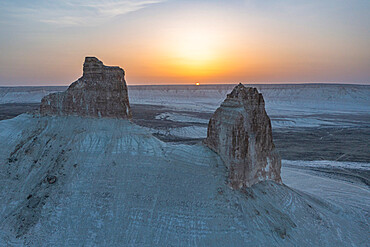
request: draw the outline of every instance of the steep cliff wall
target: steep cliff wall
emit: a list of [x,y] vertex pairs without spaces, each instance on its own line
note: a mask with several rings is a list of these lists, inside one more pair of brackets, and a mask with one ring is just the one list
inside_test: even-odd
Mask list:
[[124,77],[124,70],[118,67],[105,66],[101,61],[94,57],[86,57],[83,68],[83,76],[75,82],[70,85],[68,89],[64,92],[50,94],[44,97],[41,102],[40,111],[41,115],[73,115],[95,117],[131,118],[131,114],[128,96],[127,86]]
[[273,180],[277,182],[281,182],[280,172],[281,166],[281,161],[275,150],[272,137],[271,121],[265,110],[265,105],[263,97],[256,88],[246,87],[239,83],[233,90],[213,115],[209,122],[206,142],[207,146],[219,154],[229,169],[229,181],[231,186],[236,189],[250,186],[264,180]]

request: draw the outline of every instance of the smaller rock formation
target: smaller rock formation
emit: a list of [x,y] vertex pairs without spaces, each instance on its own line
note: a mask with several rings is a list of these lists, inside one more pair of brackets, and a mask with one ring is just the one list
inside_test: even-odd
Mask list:
[[280,173],[281,167],[281,161],[276,151],[273,143],[272,134],[271,122],[265,110],[265,105],[263,97],[256,88],[246,87],[240,83],[233,90],[217,110],[209,121],[207,136],[205,142],[208,147],[217,152],[228,167],[229,171],[229,181],[231,186],[236,189],[250,186],[264,180],[271,180],[281,183]]
[[41,115],[73,115],[93,117],[106,117],[130,119],[131,115],[126,82],[124,78],[124,70],[118,67],[105,66],[101,61],[94,57],[86,57],[83,67],[83,76],[79,79],[70,85],[68,89],[64,92],[50,94],[44,97],[41,102],[40,111]]

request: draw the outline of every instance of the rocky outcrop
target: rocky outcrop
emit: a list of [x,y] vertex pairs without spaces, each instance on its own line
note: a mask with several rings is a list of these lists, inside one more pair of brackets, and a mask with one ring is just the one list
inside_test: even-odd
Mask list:
[[239,83],[233,90],[213,115],[209,122],[207,136],[205,142],[208,147],[217,152],[228,167],[229,173],[229,182],[232,187],[236,189],[250,186],[264,180],[273,180],[277,182],[281,182],[280,172],[281,166],[281,161],[275,149],[272,137],[272,133],[271,122],[265,110],[265,105],[263,97],[256,88],[246,87]]
[[40,111],[41,115],[73,115],[93,117],[105,117],[130,119],[131,115],[126,82],[124,78],[125,73],[124,70],[118,67],[105,66],[101,61],[94,57],[86,57],[83,67],[83,76],[79,79],[70,85],[68,89],[64,92],[50,94],[44,97],[41,102]]

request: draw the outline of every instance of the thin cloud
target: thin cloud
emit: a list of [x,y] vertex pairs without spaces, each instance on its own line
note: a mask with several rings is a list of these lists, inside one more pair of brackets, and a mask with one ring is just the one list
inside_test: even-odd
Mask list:
[[127,0],[123,1],[111,0],[95,0],[91,1],[73,0],[68,1],[61,1],[51,2],[43,1],[35,3],[31,5],[20,7],[12,4],[8,2],[8,4],[2,6],[3,10],[6,9],[7,13],[15,17],[21,17],[48,24],[62,26],[87,26],[100,24],[106,22],[115,17],[139,10],[154,4],[163,2],[166,0]]

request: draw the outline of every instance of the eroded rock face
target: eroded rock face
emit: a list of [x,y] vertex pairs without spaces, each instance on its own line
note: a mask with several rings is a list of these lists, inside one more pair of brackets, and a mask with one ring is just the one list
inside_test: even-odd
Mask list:
[[124,70],[118,67],[105,66],[101,61],[94,57],[86,57],[83,67],[83,76],[71,84],[68,89],[64,92],[50,94],[44,97],[41,102],[40,111],[41,115],[73,115],[93,117],[131,118],[131,114],[128,96],[127,86],[124,77],[125,73]]
[[236,189],[250,186],[264,180],[273,180],[277,182],[281,182],[280,172],[281,168],[281,161],[275,149],[272,137],[272,133],[271,122],[265,110],[265,105],[263,97],[256,89],[239,84],[233,90],[213,115],[209,122],[207,136],[205,142],[208,147],[218,153],[228,167],[229,171],[229,181],[231,186]]

